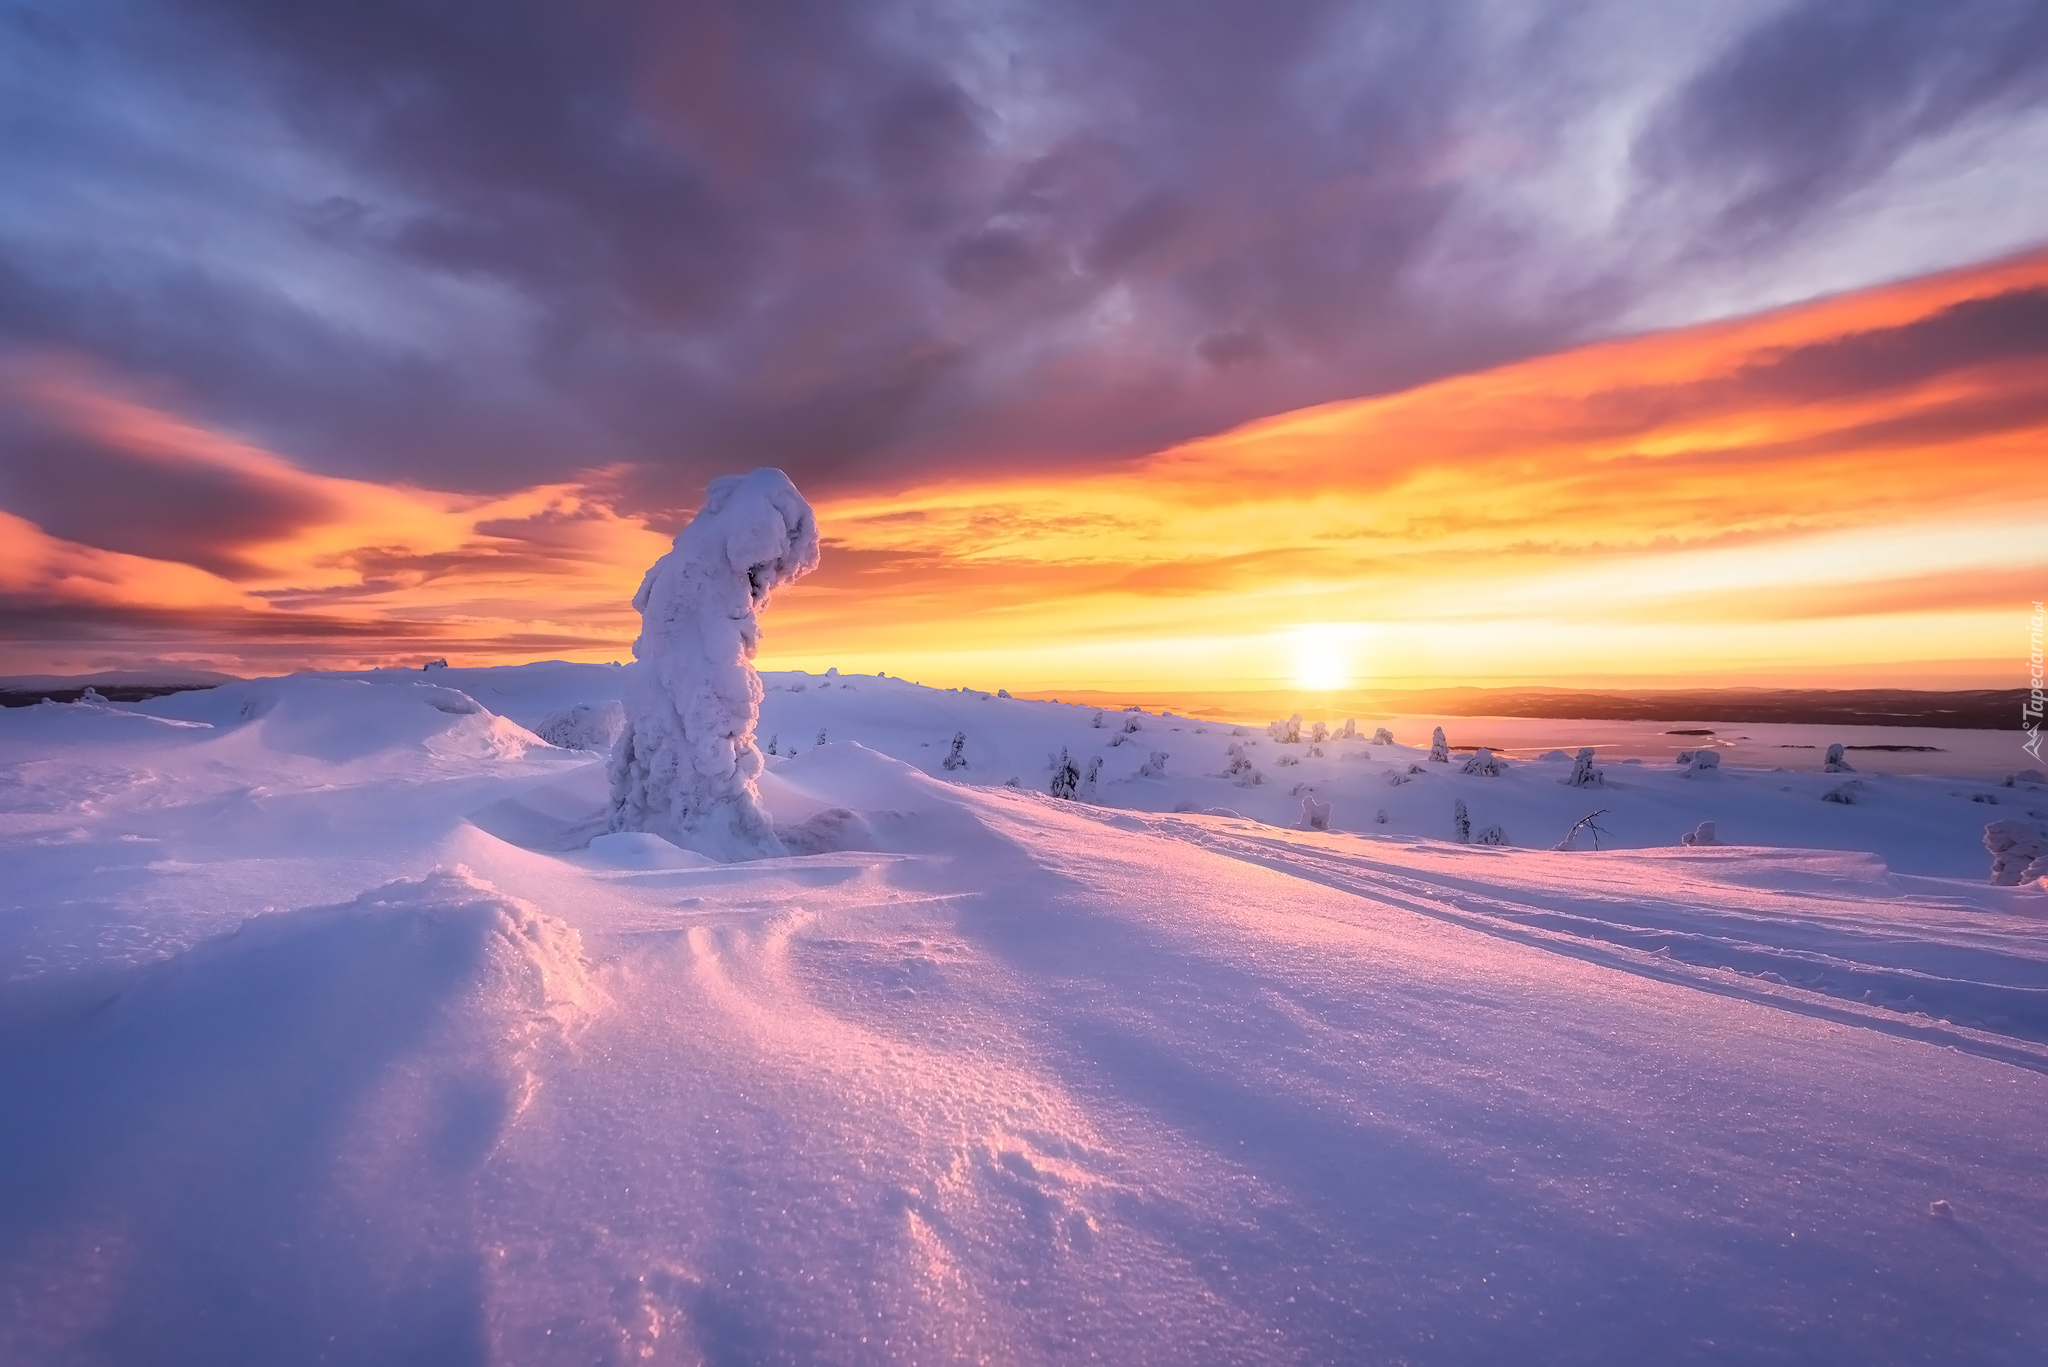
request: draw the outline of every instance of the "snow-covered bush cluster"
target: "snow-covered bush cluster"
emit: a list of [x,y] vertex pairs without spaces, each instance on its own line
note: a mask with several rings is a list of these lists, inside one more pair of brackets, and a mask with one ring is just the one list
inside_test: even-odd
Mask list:
[[1461,773],[1468,775],[1499,777],[1504,771],[1504,764],[1495,757],[1489,748],[1481,747],[1462,766]]
[[1284,744],[1295,744],[1301,741],[1302,717],[1297,713],[1283,721],[1276,721],[1269,724],[1267,731],[1269,738]]
[[643,618],[624,698],[625,723],[610,765],[610,830],[648,832],[728,861],[783,852],[755,786],[764,762],[753,740],[763,691],[752,663],[759,644],[759,617],[776,589],[815,569],[820,559],[815,514],[781,470],[764,468],[711,481],[702,507],[646,575],[632,602]]
[[2006,819],[1986,824],[1983,838],[1985,847],[1992,857],[1990,880],[1994,885],[2013,886],[2048,877],[2048,832],[2025,821]]

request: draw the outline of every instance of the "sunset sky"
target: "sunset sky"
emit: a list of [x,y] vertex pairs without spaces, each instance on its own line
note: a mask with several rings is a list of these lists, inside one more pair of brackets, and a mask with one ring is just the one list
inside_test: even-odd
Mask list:
[[2021,685],[2030,605],[2048,589],[2048,4],[2014,0],[1635,3],[786,3],[0,0],[0,673],[185,666],[243,673],[395,663],[624,658],[638,624],[627,599],[713,475],[773,463],[812,498],[827,542],[822,570],[773,605],[761,662],[1022,690],[1620,684]]

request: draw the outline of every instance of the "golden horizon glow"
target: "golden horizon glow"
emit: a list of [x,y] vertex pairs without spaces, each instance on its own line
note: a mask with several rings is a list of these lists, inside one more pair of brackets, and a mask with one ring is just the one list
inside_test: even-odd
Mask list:
[[[2034,352],[1942,355],[1916,369],[1896,360],[1915,334],[2024,292],[2048,291],[2048,252],[1704,327],[1607,341],[1402,392],[1281,414],[1101,473],[961,479],[814,499],[828,547],[820,573],[780,596],[767,618],[762,666],[881,671],[950,686],[1343,689],[1469,684],[1744,681],[1995,686],[2015,680],[2028,604],[2048,587],[2048,492],[2037,476],[2048,438],[2048,369]],[[362,665],[459,652],[469,663],[622,658],[637,626],[626,600],[668,539],[612,507],[613,471],[487,498],[309,474],[270,452],[123,396],[84,367],[49,359],[0,372],[12,400],[143,460],[219,472],[312,511],[235,549],[230,573],[85,546],[0,513],[0,589],[161,624],[73,645],[55,641],[15,666],[94,667],[118,649],[162,659]]]

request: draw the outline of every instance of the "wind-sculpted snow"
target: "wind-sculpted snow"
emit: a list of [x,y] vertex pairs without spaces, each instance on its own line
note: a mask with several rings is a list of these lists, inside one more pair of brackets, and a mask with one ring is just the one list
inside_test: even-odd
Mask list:
[[702,507],[647,574],[632,603],[643,619],[626,696],[626,724],[611,761],[611,829],[649,832],[720,858],[759,857],[783,852],[754,786],[764,764],[754,736],[763,690],[752,663],[760,638],[758,618],[775,590],[817,567],[819,537],[813,511],[779,470],[765,469],[712,481]]
[[[2031,1363],[2048,1335],[2048,892],[1986,881],[1985,821],[2025,819],[2039,786],[1900,779],[1862,764],[1866,801],[1822,803],[1836,776],[1725,765],[1713,782],[1606,758],[1602,786],[1571,788],[1561,761],[1468,776],[1417,749],[1331,735],[1278,782],[1238,787],[1226,746],[1267,764],[1280,743],[1180,717],[1140,719],[1171,765],[1144,779],[1087,710],[852,676],[770,676],[763,720],[802,751],[768,759],[757,790],[787,855],[720,863],[649,832],[608,833],[604,760],[539,744],[495,758],[449,743],[447,727],[525,724],[616,695],[624,670],[570,665],[433,673],[478,712],[442,712],[405,676],[279,684],[275,713],[239,717],[260,688],[142,704],[191,728],[31,707],[0,717],[0,1102],[0,1363],[1029,1363],[1572,1362]],[[1600,852],[1451,844],[1452,802],[1534,847],[1599,809]],[[1060,800],[1041,791],[1061,749],[1098,784]],[[1722,844],[1679,844],[1712,820]]]

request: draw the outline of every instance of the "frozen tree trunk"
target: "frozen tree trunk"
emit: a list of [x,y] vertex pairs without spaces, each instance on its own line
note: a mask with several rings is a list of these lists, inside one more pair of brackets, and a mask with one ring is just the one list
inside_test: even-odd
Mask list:
[[715,480],[707,487],[702,508],[645,576],[632,604],[642,615],[642,631],[633,648],[637,661],[625,690],[626,724],[611,762],[610,830],[651,832],[679,845],[727,861],[780,855],[784,851],[760,802],[756,781],[764,764],[754,739],[763,689],[752,664],[759,642],[759,616],[775,590],[817,567],[820,542],[812,509],[780,470],[765,468]]
[[1449,763],[1450,755],[1447,740],[1443,730],[1440,726],[1433,729],[1430,753],[1428,757],[1430,762]]

